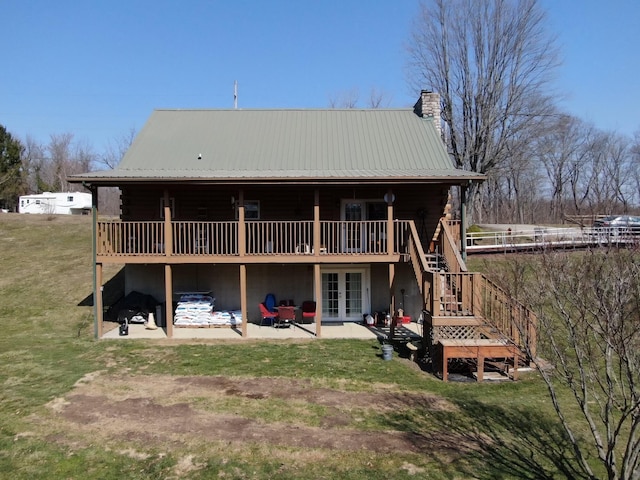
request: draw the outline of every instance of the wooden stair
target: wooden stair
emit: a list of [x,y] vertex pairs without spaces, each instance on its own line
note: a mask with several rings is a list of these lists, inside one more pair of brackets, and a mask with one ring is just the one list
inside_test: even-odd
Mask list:
[[[460,351],[473,352],[477,361],[488,361],[487,365],[506,366],[510,361],[517,370],[519,365],[527,364],[527,352],[535,353],[535,315],[480,273],[468,272],[446,227],[441,228],[440,245],[436,250],[446,254],[425,253],[412,223],[408,248],[404,260],[411,263],[420,291],[424,298],[424,342],[436,360],[444,357],[443,344],[456,343],[469,344],[470,348],[462,347]],[[497,353],[505,354],[500,358],[494,358],[489,355]],[[458,346],[452,345],[448,350],[455,353]]]

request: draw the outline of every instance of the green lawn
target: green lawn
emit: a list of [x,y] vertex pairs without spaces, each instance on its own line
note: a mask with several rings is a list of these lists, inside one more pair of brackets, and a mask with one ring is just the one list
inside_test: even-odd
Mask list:
[[[84,306],[92,288],[91,218],[5,214],[0,215],[0,384],[0,479],[147,479],[151,478],[354,479],[424,478],[441,479],[575,478],[571,468],[571,451],[562,436],[543,385],[535,373],[525,375],[517,383],[443,383],[404,359],[381,361],[378,342],[346,340],[193,342],[94,341],[92,307]],[[147,415],[154,428],[136,418],[136,412]],[[309,444],[295,444],[295,438],[307,439]],[[108,268],[106,274],[115,275],[117,268]],[[347,442],[357,438],[364,446]],[[74,404],[87,407],[73,412]],[[179,412],[185,412],[183,426]]]

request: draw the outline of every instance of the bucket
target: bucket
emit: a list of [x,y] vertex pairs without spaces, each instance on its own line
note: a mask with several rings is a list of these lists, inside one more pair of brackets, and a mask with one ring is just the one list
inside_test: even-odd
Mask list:
[[155,317],[156,325],[160,328],[162,328],[166,326],[164,319],[165,313],[164,309],[165,305],[163,304],[158,304],[156,307],[156,312]]
[[392,359],[393,349],[394,351],[393,345],[384,344],[382,346],[383,360],[390,360]]

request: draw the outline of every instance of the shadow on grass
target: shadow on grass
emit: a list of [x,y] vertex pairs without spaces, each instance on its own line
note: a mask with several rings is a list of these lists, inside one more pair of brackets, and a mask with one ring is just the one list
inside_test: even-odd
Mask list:
[[[452,399],[458,411],[434,411],[430,402],[414,405],[411,410],[396,412],[388,421],[391,427],[397,430],[414,433],[421,437],[432,437],[439,429],[458,441],[460,461],[455,462],[457,473],[469,478],[483,479],[510,478],[545,480],[559,478],[588,479],[577,467],[572,447],[561,427],[555,420],[538,412],[515,407],[501,407],[467,399]],[[444,472],[450,468],[450,459],[442,459]]]
[[[114,304],[124,296],[125,277],[124,266],[109,280],[104,284],[103,293],[103,304],[105,308]],[[78,306],[94,306],[94,302],[93,293],[91,293],[80,302],[79,302]]]

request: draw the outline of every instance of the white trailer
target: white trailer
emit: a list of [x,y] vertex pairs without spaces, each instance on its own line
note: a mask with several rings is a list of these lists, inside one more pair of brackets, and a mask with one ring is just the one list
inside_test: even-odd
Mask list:
[[20,196],[18,213],[47,214],[70,214],[74,215],[87,214],[91,211],[92,203],[92,197],[90,193],[82,192],[46,192],[39,194],[35,194]]

